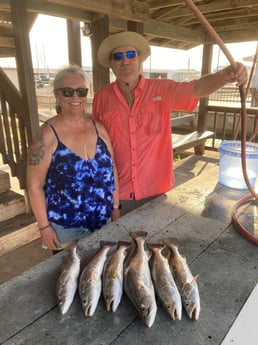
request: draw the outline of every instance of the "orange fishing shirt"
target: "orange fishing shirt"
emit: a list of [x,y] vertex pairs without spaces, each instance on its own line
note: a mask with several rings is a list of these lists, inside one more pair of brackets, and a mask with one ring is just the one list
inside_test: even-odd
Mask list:
[[170,190],[173,186],[175,179],[173,171],[173,155],[171,135],[171,110],[177,110],[192,111],[196,106],[199,99],[193,98],[192,94],[195,83],[195,81],[179,83],[172,80],[162,79],[146,79],[142,75],[140,81],[134,92],[134,103],[131,110],[119,89],[116,81],[103,87],[96,93],[93,103],[93,117],[104,124],[110,136],[114,151],[114,154],[118,172],[120,195],[120,200],[137,200],[164,193]]

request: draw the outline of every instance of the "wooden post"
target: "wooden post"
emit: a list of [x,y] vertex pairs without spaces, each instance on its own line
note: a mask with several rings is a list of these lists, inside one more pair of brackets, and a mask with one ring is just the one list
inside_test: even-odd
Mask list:
[[[202,68],[201,75],[205,75],[211,73],[212,54],[213,50],[213,45],[211,44],[205,44],[203,48],[203,55]],[[198,124],[197,128],[200,132],[206,129],[207,117],[207,115],[208,97],[207,97],[200,99],[199,108]]]
[[68,43],[69,63],[71,64],[75,64],[81,67],[82,67],[81,46],[80,26],[80,22],[67,19],[67,25]]
[[[208,102],[209,97],[205,97],[205,98],[200,99],[199,106],[198,117],[197,130],[200,131],[204,131],[206,128],[208,112],[207,110]],[[213,49],[213,45],[209,43],[210,44],[204,44],[203,50],[203,54],[202,67],[201,75],[203,75],[207,74],[211,72],[212,57]],[[205,150],[205,144],[201,144],[203,145],[196,146],[194,150],[195,150],[195,154],[199,155],[203,155]]]
[[101,86],[108,84],[110,81],[109,72],[109,68],[103,67],[97,60],[97,54],[99,46],[104,39],[109,35],[109,20],[107,16],[106,16],[97,20],[92,23],[92,28],[91,43],[92,51],[93,85],[93,89],[95,93]]

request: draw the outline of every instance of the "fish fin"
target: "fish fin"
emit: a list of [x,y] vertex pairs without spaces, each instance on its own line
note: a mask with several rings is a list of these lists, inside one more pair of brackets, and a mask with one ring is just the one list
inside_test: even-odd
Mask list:
[[118,243],[118,247],[123,246],[129,248],[131,245],[132,247],[132,242],[128,241],[119,241]]
[[161,253],[164,257],[168,259],[170,257],[171,253],[171,252],[167,246],[166,246],[164,242],[164,246],[162,250],[161,248]]
[[171,256],[171,252],[167,251],[163,254],[164,256],[167,260],[169,263]]
[[109,246],[113,246],[117,243],[113,241],[108,241],[102,240],[100,242],[100,246],[102,247]]
[[147,247],[152,251],[155,251],[155,249],[159,250],[163,250],[161,249],[165,248],[165,244],[163,243],[146,243]]
[[163,239],[163,241],[166,245],[168,247],[174,247],[178,248],[178,239],[176,238],[166,238],[168,239]]
[[129,231],[129,234],[134,240],[138,238],[141,238],[145,239],[147,237],[148,233],[149,232],[143,231]]
[[74,246],[70,248],[69,248],[71,255],[76,256],[79,258],[80,261],[82,257],[81,251],[80,253],[80,250],[76,244],[75,246]]
[[69,250],[75,247],[77,247],[78,243],[79,240],[74,240],[70,241],[64,244],[62,244],[62,249]]
[[79,240],[73,240],[67,244],[67,248],[70,248],[68,249],[75,247],[77,247]]
[[194,277],[193,278],[193,279],[191,283],[196,282],[197,282],[198,277],[199,279],[199,274],[198,274]]
[[197,283],[197,279],[199,278],[199,274],[198,274],[194,277],[193,278],[189,283],[189,281],[184,283],[183,285],[183,289],[187,286],[191,286],[192,284]]

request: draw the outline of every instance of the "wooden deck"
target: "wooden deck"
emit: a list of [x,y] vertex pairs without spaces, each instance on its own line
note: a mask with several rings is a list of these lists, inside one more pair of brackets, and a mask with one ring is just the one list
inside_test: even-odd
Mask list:
[[[108,225],[88,238],[80,242],[80,253],[84,255],[90,250],[98,248],[100,240],[129,240],[128,230],[144,230],[148,232],[148,241],[155,242],[168,237],[177,237],[181,253],[185,255],[194,275],[199,274],[198,283],[201,300],[201,313],[198,321],[189,320],[184,312],[181,321],[172,321],[158,301],[158,312],[153,326],[149,329],[143,325],[130,301],[124,296],[116,314],[106,312],[102,298],[94,315],[88,318],[83,315],[80,301],[77,295],[67,315],[61,316],[56,308],[55,286],[61,264],[66,254],[65,252],[51,257],[20,275],[1,285],[0,303],[2,311],[0,323],[0,343],[6,345],[16,344],[43,345],[47,344],[132,345],[154,344],[165,345],[171,344],[184,345],[191,343],[193,345],[227,345],[232,343],[236,345],[257,345],[257,337],[247,333],[246,343],[240,343],[228,333],[243,309],[245,316],[246,302],[250,296],[258,296],[253,291],[257,283],[257,265],[258,255],[257,246],[250,242],[237,231],[231,223],[231,214],[233,206],[242,196],[249,195],[248,191],[234,190],[218,185],[218,156],[216,152],[209,155],[199,156],[192,155],[175,164],[175,172],[177,181],[174,189],[165,195],[159,197],[122,217],[117,221]],[[257,310],[257,304],[250,303],[248,317]],[[244,212],[248,213],[249,222],[252,215],[247,208]]]

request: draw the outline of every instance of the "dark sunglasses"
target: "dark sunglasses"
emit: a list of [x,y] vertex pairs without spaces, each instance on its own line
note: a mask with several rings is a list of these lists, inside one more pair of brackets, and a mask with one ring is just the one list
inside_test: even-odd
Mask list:
[[137,54],[137,51],[127,51],[125,52],[117,52],[112,54],[112,56],[113,60],[117,61],[122,60],[125,55],[128,59],[130,59],[135,58]]
[[59,88],[54,90],[57,91],[61,91],[63,96],[66,97],[72,97],[74,94],[75,91],[79,97],[86,97],[88,93],[88,88],[84,88],[80,87],[81,88],[74,89],[70,87],[65,87],[63,88]]

